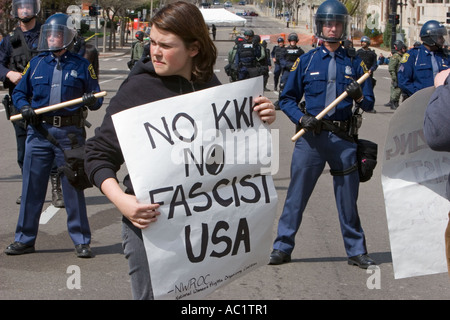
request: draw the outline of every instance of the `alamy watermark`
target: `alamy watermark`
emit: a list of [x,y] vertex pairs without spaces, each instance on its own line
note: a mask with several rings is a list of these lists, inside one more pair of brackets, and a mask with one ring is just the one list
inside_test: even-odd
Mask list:
[[366,285],[368,289],[381,289],[381,270],[378,266],[374,265],[375,266],[369,266],[367,270],[366,269],[367,274],[370,274],[366,282]]
[[71,265],[67,267],[66,273],[70,275],[69,276],[66,281],[66,285],[69,290],[77,289],[81,289],[81,270],[79,266],[75,265]]
[[218,174],[224,166],[231,165],[260,165],[260,174],[276,174],[279,169],[279,129],[253,128],[248,128],[244,130],[232,130],[228,129],[223,131],[212,129],[202,130],[201,126],[196,123],[189,129],[184,129],[184,132],[177,132],[177,137],[182,143],[177,143],[173,145],[171,156],[172,163],[176,165],[188,165],[205,166],[209,174]]

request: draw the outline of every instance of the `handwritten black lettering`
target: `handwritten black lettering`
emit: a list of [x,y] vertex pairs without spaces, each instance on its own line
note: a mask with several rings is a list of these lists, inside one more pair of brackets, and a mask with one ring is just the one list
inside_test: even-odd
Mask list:
[[[231,238],[226,235],[218,235],[221,230],[229,231],[229,224],[225,221],[219,221],[217,222],[211,235],[211,241],[214,246],[215,247],[221,243],[225,243],[225,248],[220,252],[213,250],[209,256],[219,258],[226,256],[231,252],[231,255],[235,255],[238,253],[241,243],[243,243],[245,248],[245,253],[250,252],[250,232],[246,218],[241,218],[238,224],[234,241],[234,246]],[[185,226],[185,244],[187,256],[190,262],[197,263],[204,260],[207,252],[209,238],[208,224],[202,223],[202,229],[200,249],[200,253],[195,257],[191,240],[191,226],[189,225]]]

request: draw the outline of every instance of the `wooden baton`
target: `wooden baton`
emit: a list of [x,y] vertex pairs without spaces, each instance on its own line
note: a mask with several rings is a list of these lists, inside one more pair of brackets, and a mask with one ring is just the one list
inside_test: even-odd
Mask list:
[[[322,119],[329,111],[337,106],[341,101],[345,99],[348,95],[346,91],[345,91],[331,103],[315,117],[318,120]],[[291,139],[294,142],[302,136],[306,131],[306,130],[302,128],[302,129],[295,134]],[[370,75],[369,73],[366,73],[358,79],[357,82],[361,85]]]
[[[78,104],[83,102],[83,98],[77,98],[75,99],[63,102],[49,106],[40,108],[34,110],[37,115],[56,110],[70,106]],[[21,120],[23,116],[19,113],[10,117],[10,120],[13,121]],[[107,95],[107,91],[102,91],[97,93],[94,94],[95,98],[99,98]]]

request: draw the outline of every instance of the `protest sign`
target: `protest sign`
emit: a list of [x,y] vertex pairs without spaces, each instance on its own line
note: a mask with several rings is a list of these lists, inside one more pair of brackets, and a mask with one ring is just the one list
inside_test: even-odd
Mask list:
[[123,111],[113,116],[114,124],[138,201],[145,203],[160,203],[161,217],[142,232],[148,260],[155,299],[191,299],[202,298],[219,287],[258,267],[267,264],[271,248],[273,224],[276,211],[277,196],[270,173],[276,170],[276,151],[272,150],[272,140],[279,136],[272,133],[253,110],[253,99],[263,93],[262,76],[224,85],[147,104]]
[[436,273],[447,272],[444,237],[450,206],[445,194],[448,174],[450,170],[450,154],[445,152],[436,152],[429,148],[424,137],[423,130],[424,113],[431,95],[434,90],[434,86],[420,90],[401,104],[391,119],[385,145],[382,173],[382,183],[385,201],[395,279]]

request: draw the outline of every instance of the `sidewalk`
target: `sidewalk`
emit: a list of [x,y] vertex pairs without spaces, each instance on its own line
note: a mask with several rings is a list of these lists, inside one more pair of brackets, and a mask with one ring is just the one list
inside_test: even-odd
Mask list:
[[[109,47],[109,38],[106,43],[106,49],[104,53],[103,50],[103,40],[104,39],[100,38],[98,40],[99,44],[98,49],[100,59],[101,58],[105,58],[118,56],[131,55],[131,42],[125,43],[124,46],[119,46],[117,44],[115,50],[114,48],[110,51],[108,51]],[[95,39],[93,38],[89,40],[89,42],[95,45]]]
[[116,49],[112,49],[112,51],[108,51],[108,49],[107,48],[105,52],[103,52],[103,48],[101,47],[98,48],[100,58],[104,58],[120,56],[129,56],[131,55],[131,51],[130,46],[125,46],[123,47],[116,47]]

